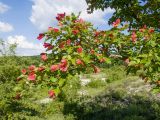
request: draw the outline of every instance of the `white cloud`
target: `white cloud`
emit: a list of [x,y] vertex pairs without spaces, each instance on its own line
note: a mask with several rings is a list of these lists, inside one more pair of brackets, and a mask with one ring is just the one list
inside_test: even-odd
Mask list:
[[31,22],[37,26],[40,30],[46,30],[48,26],[53,25],[56,23],[55,16],[56,18],[57,13],[62,13],[67,12],[65,13],[69,14],[73,12],[76,13],[81,12],[81,16],[82,18],[95,24],[96,26],[101,25],[107,24],[107,22],[104,17],[107,15],[105,14],[110,14],[114,12],[114,10],[109,8],[104,11],[97,10],[92,14],[87,14],[87,5],[85,1],[86,0],[32,0],[34,4],[32,6],[32,14],[30,18]]
[[13,26],[8,23],[2,22],[0,20],[0,32],[9,32],[13,30]]
[[17,51],[15,52],[19,55],[27,56],[34,55],[38,55],[42,52],[46,50],[44,49],[42,44],[38,44],[34,43],[28,41],[25,36],[21,35],[16,35],[14,36],[10,36],[7,38],[7,42],[10,44],[15,44],[16,42],[17,46]]
[[[7,23],[0,21],[0,32],[9,32],[13,30],[13,26],[8,23]],[[0,14],[2,14],[6,12],[10,7],[9,6],[4,4],[1,2],[0,3]]]
[[0,14],[1,14],[7,11],[10,7],[6,5],[1,2],[0,3]]

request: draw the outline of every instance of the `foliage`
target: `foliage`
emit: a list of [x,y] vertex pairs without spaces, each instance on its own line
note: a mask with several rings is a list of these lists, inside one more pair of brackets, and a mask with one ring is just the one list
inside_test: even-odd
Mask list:
[[[76,101],[69,101],[64,104],[64,115],[73,114],[76,120],[126,120],[148,120],[153,119],[158,120],[160,117],[159,115],[160,111],[160,102],[154,99],[153,95],[148,92],[146,93],[144,89],[142,89],[141,95],[139,91],[137,94],[132,94],[134,93],[129,94],[127,89],[126,88],[130,86],[133,78],[130,79],[121,81],[121,82],[117,84],[118,81],[110,84],[106,87],[106,90],[104,90],[97,95],[93,97],[87,97],[83,96],[83,98],[79,99],[74,100]],[[138,81],[137,79],[136,77],[136,81]],[[137,87],[134,89],[138,89]],[[140,82],[136,83],[139,84],[139,83]]]
[[[35,63],[36,59],[32,60],[32,58],[19,57],[15,56],[1,56],[0,59],[0,95],[1,93],[0,100],[0,115],[1,113],[0,119],[4,120],[8,119],[10,120],[15,119],[28,119],[30,118],[26,116],[31,116],[36,114],[36,112],[39,112],[37,106],[33,104],[28,104],[31,103],[26,101],[28,100],[24,99],[23,103],[22,101],[19,101],[21,96],[19,92],[15,92],[18,90],[17,81],[17,77],[18,77],[20,73],[20,69],[25,66],[34,63],[35,65],[36,61]],[[30,94],[31,92],[33,96],[33,94],[31,91]],[[24,93],[23,96],[24,98]]]
[[[132,45],[128,40],[128,44],[129,42],[128,46],[132,46],[127,50],[128,54],[128,57],[129,63],[127,67],[127,71],[128,73],[131,72],[135,73],[141,70],[140,75],[141,78],[146,82],[150,82],[150,83],[155,85],[155,87],[159,89],[159,87],[160,73],[159,75],[160,70],[159,66],[160,62],[160,53],[158,49],[160,48],[159,44],[160,42],[160,34],[157,32],[154,33],[151,28],[149,29],[143,29],[143,32],[140,28],[140,31],[136,31],[136,37],[134,38],[132,38],[132,40],[135,39],[135,41]],[[132,34],[133,36],[133,33]]]
[[31,119],[32,120],[36,119],[41,120],[45,119],[53,114],[60,112],[63,112],[58,108],[64,105],[60,103],[61,102],[56,101],[46,104],[42,104],[38,103],[40,99],[44,99],[45,96],[46,98],[46,91],[43,87],[43,89],[33,88],[27,89],[29,90],[20,94],[12,90],[16,90],[15,89],[14,87],[16,83],[12,82],[7,82],[9,83],[4,83],[0,85],[0,95],[1,93],[0,100],[0,115],[1,113],[0,119],[3,120],[8,120]]
[[[24,67],[28,67],[29,64],[39,65],[40,61],[40,56],[27,57],[7,56],[3,56],[1,57],[0,58],[0,95],[1,93],[0,100],[0,119],[4,120],[8,120],[31,119],[36,119],[41,120],[50,118],[54,120],[57,120],[57,117],[61,117],[59,116],[61,115],[63,119],[64,117],[63,113],[62,115],[63,103],[59,101],[58,100],[47,104],[43,104],[39,103],[41,99],[48,97],[46,94],[48,90],[47,88],[38,88],[34,86],[30,87],[31,88],[25,87],[24,88],[24,89],[20,94],[19,90],[24,86],[21,86],[23,84],[17,84],[17,79],[16,79],[19,75],[21,71],[19,70]],[[66,86],[62,89],[66,90],[65,95],[62,96],[64,100],[66,99],[70,99],[70,97],[73,99],[77,90],[75,90],[79,88],[79,83],[75,77],[75,79],[68,81]],[[73,85],[72,90],[73,88],[72,93],[73,95],[70,94],[71,91],[70,86]],[[67,115],[67,119],[70,119],[72,116]],[[60,115],[57,114],[59,113]]]
[[107,77],[107,78],[106,82],[109,83],[119,80],[118,81],[125,79],[126,75],[127,74],[123,71],[125,71],[125,67],[121,65],[116,65],[114,66],[113,66],[108,69],[104,68],[103,71],[106,75]]
[[[39,64],[39,57],[19,57],[15,56],[12,54],[6,54],[0,57],[0,95],[1,93],[0,100],[0,119],[5,120],[11,120],[16,119],[14,120],[21,119],[38,119],[38,118],[33,116],[37,115],[40,111],[40,106],[36,105],[27,99],[25,99],[26,95],[26,92],[25,95],[23,90],[21,93],[21,95],[17,90],[22,86],[18,85],[17,84],[17,78],[19,75],[21,71],[19,70],[31,64]],[[27,90],[28,94],[34,94],[33,91],[29,90],[31,91]],[[21,98],[22,95],[24,99],[22,100],[20,100]],[[28,98],[30,97],[28,96],[27,96]],[[42,94],[42,91],[41,92]]]
[[[38,39],[41,40],[44,36],[45,38],[44,47],[47,48],[47,51],[51,50],[51,54],[41,53],[41,57],[44,62],[37,67],[33,66],[34,65],[31,66],[27,69],[23,69],[22,74],[18,79],[19,79],[21,84],[26,83],[22,81],[24,81],[39,85],[42,86],[47,86],[52,91],[49,91],[50,97],[52,96],[53,98],[53,94],[57,96],[62,90],[63,86],[65,85],[66,81],[70,79],[77,74],[84,73],[88,72],[89,68],[93,68],[94,72],[96,73],[100,71],[100,70],[96,65],[103,62],[110,63],[110,58],[105,56],[107,56],[107,55],[104,50],[100,40],[105,37],[104,32],[102,31],[100,32],[95,29],[94,29],[92,24],[84,21],[73,14],[70,16],[65,16],[65,14],[58,14],[57,18],[60,26],[59,25],[60,29],[56,28],[49,27],[47,32],[39,34]],[[94,43],[97,42],[97,44]]]
[[67,81],[66,80],[66,84],[62,89],[63,92],[60,99],[63,101],[65,101],[72,100],[76,98],[77,95],[78,97],[77,91],[78,93],[78,91],[81,87],[80,82],[78,76],[76,76],[71,79]]
[[158,0],[86,0],[87,4],[88,4],[88,8],[89,12],[93,12],[96,9],[100,9],[104,10],[109,7],[115,10],[115,11],[113,14],[113,15],[109,21],[109,24],[112,24],[116,19],[120,18],[122,22],[130,22],[130,27],[133,28],[138,28],[142,26],[146,25],[150,27],[153,27],[157,29],[160,27],[159,25],[160,25],[159,21],[160,17],[160,10],[159,5],[160,7],[160,1]]
[[22,67],[27,67],[28,65],[33,64],[38,65],[40,63],[40,59],[37,57],[25,57],[9,56],[1,56],[0,59],[0,83],[8,82],[12,81],[16,81],[17,78],[21,72],[20,69],[24,68]]
[[[13,119],[17,120],[21,119],[42,120],[46,119],[50,120],[61,120],[90,119],[100,119],[107,118],[124,119],[122,118],[136,120],[141,118],[142,119],[159,118],[160,106],[158,102],[152,99],[148,101],[148,99],[152,98],[150,94],[147,98],[141,96],[137,97],[133,95],[134,96],[129,96],[126,91],[124,86],[115,85],[122,80],[118,80],[125,74],[122,71],[125,69],[121,66],[115,66],[108,69],[102,70],[104,72],[108,75],[115,73],[119,73],[118,76],[119,76],[116,83],[111,82],[114,86],[106,87],[107,90],[101,90],[96,96],[92,98],[88,96],[80,96],[76,93],[80,88],[78,79],[75,77],[72,79],[65,81],[67,82],[63,89],[63,94],[60,99],[56,99],[52,102],[47,104],[39,104],[38,101],[47,97],[48,88],[38,88],[34,86],[27,88],[26,86],[21,94],[21,99],[15,99],[17,93],[15,87],[17,83],[8,81],[0,85],[0,115],[1,113],[0,119],[4,120],[9,119]],[[32,64],[34,58],[24,57],[25,62],[26,61],[27,65]],[[94,90],[88,95],[92,95],[94,91],[98,91],[102,87],[98,87]],[[129,99],[128,105],[127,103],[122,104],[115,101],[120,101],[124,102]],[[132,78],[128,80],[128,84],[124,81],[125,84],[130,85]],[[143,92],[141,95],[147,96]],[[105,92],[102,95],[101,91]],[[99,107],[100,105],[105,107]],[[7,64],[6,62],[2,64]],[[23,60],[21,60],[22,62],[23,65]],[[125,75],[123,79],[125,79]],[[90,88],[89,86],[86,88]],[[98,112],[96,111],[101,110]],[[111,84],[106,84],[109,85]]]
[[[47,48],[46,51],[51,51],[51,54],[43,53],[41,54],[41,58],[43,62],[37,67],[34,65],[29,66],[28,68],[22,69],[22,75],[17,78],[22,86],[29,85],[37,85],[43,87],[47,87],[50,89],[48,93],[51,98],[54,98],[59,95],[63,93],[63,88],[68,80],[72,79],[76,75],[82,73],[86,73],[93,69],[95,73],[100,72],[99,65],[103,63],[110,64],[112,59],[118,59],[125,62],[124,63],[126,67],[127,73],[135,73],[142,69],[140,76],[145,80],[155,84],[155,87],[159,89],[159,83],[160,79],[159,72],[159,67],[156,66],[159,65],[159,37],[159,33],[154,31],[154,28],[148,28],[144,27],[137,30],[132,31],[127,35],[122,33],[129,27],[126,25],[119,27],[120,23],[120,18],[113,22],[113,27],[111,30],[103,31],[99,31],[93,28],[92,24],[84,21],[77,16],[73,14],[70,16],[66,16],[64,12],[64,14],[58,14],[57,19],[59,23],[59,29],[57,28],[49,27],[47,32],[39,34],[37,39],[42,40],[40,39],[45,38],[44,47]],[[110,49],[113,45],[116,50],[117,50],[116,54],[111,54]]]
[[[120,60],[126,67],[127,73],[139,73],[140,77],[146,81],[154,84],[159,91],[160,82],[159,69],[160,54],[159,50],[160,34],[154,31],[154,28],[146,28],[145,26],[138,31],[134,30],[127,35],[122,33],[129,27],[126,25],[119,27],[120,19],[118,19],[113,23],[113,27],[111,30],[101,31],[94,29],[92,24],[84,21],[77,16],[73,14],[71,16],[67,16],[65,14],[58,14],[57,18],[59,26],[58,28],[49,27],[47,32],[39,34],[38,39],[45,38],[44,47],[46,48],[46,52],[50,50],[50,54],[42,53],[40,57],[43,62],[39,62],[38,57],[30,58],[22,58],[14,56],[5,56],[0,58],[1,59],[0,66],[1,64],[0,75],[1,83],[0,88],[1,94],[0,109],[1,119],[39,119],[39,117],[46,119],[48,115],[52,115],[54,113],[64,113],[66,119],[101,119],[105,118],[114,119],[121,119],[127,113],[124,119],[128,120],[130,116],[133,119],[154,119],[159,118],[159,102],[151,101],[140,96],[127,96],[127,93],[122,88],[117,90],[116,92],[112,89],[109,94],[102,96],[98,96],[94,98],[86,96],[83,98],[76,92],[81,88],[77,76],[82,73],[89,73],[94,71],[96,73],[100,72],[99,66],[108,64]],[[120,73],[124,70],[115,66],[107,73],[112,75],[109,76],[109,83],[123,78],[124,73]],[[46,96],[47,90],[49,95],[47,98],[54,100],[54,102],[48,105],[38,105],[37,100]],[[87,86],[90,87],[94,87],[103,86],[104,84],[94,81]],[[116,54],[112,54],[112,45],[117,50]],[[17,75],[20,74],[20,68],[21,70],[21,74],[17,79]],[[105,110],[109,114],[103,114]],[[111,72],[117,70],[117,73]],[[113,115],[117,112],[117,116]],[[147,118],[144,114],[148,114]],[[126,99],[130,101],[125,102]],[[41,108],[48,108],[44,110]],[[119,86],[115,86],[115,89]],[[57,95],[57,99],[54,99]],[[20,84],[15,85],[16,83]]]

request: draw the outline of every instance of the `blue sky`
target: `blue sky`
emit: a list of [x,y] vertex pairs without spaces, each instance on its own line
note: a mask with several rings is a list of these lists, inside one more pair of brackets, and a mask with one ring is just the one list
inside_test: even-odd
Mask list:
[[31,39],[35,39],[38,33],[38,32],[37,28],[33,25],[29,19],[29,18],[31,15],[32,8],[32,4],[33,4],[31,0],[0,0],[0,2],[1,2],[5,4],[10,7],[9,8],[8,11],[4,12],[6,13],[0,14],[0,21],[6,22],[10,24],[14,27],[14,30],[10,32],[6,32],[0,33],[0,37],[6,38],[11,35],[22,35],[27,36],[27,38],[31,40]]
[[99,29],[106,29],[110,27],[107,24],[108,19],[109,19],[114,11],[115,10],[113,10],[109,8],[107,9],[103,12],[99,10],[90,15],[88,15],[86,11],[87,7],[85,0],[0,0],[0,38],[1,38],[10,43],[15,43],[15,41],[18,45],[17,52],[18,55],[35,55],[39,54],[44,51],[42,44],[44,42],[36,40],[37,34],[44,31],[50,26],[56,26],[56,22],[55,18],[57,13],[60,13],[65,12],[69,14],[73,12],[77,14],[80,10],[82,12],[81,17],[86,20],[91,22],[96,26],[94,27],[99,27]]

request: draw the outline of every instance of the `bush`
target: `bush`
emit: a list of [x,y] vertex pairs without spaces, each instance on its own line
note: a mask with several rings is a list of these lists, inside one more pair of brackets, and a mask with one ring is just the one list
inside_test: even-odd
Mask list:
[[[8,119],[12,120],[13,119],[17,120],[22,119],[28,119],[33,118],[31,119],[36,119],[34,116],[37,115],[40,111],[40,106],[29,101],[29,99],[19,100],[20,101],[15,100],[15,97],[17,93],[15,91],[15,85],[17,90],[18,89],[22,86],[18,86],[17,85],[16,83],[18,82],[16,80],[19,75],[21,71],[20,70],[24,67],[28,67],[25,65],[34,64],[38,64],[39,60],[38,62],[39,57],[34,57],[33,58],[38,58],[36,59],[32,60],[32,58],[33,57],[25,57],[9,56],[1,56],[0,59],[0,95],[1,93],[0,100],[0,119],[4,120]],[[29,90],[31,91],[27,91],[28,93],[28,95],[32,93],[33,95],[33,91]],[[33,116],[34,117],[31,117],[29,116]],[[26,92],[25,94],[27,95]]]
[[121,66],[116,65],[116,66],[111,67],[107,69],[103,69],[103,72],[106,73],[107,79],[106,81],[109,83],[116,81],[122,80],[125,79],[126,75],[124,71],[125,71],[125,67],[120,65]]
[[80,83],[78,76],[76,76],[71,79],[66,81],[66,84],[62,90],[61,99],[61,100],[66,101],[76,99],[76,97],[79,95],[77,93],[81,86]]
[[[1,57],[0,58],[0,83],[8,82],[12,81],[16,81],[16,79],[19,75],[21,71],[19,71],[23,68],[28,67],[28,65],[35,64],[39,64],[40,59],[38,57],[25,57],[9,56],[3,56]],[[34,60],[32,59],[34,58]]]
[[73,102],[69,102],[65,104],[64,109],[66,115],[69,114],[73,114],[76,120],[154,120],[152,119],[158,120],[160,117],[159,113],[160,107],[159,108],[160,103],[159,101],[149,100],[149,98],[148,97],[138,96],[136,95],[126,96],[127,93],[124,91],[120,93],[120,91],[114,90],[116,91],[111,91],[107,93],[106,92],[93,98],[86,99],[80,102],[79,101]]

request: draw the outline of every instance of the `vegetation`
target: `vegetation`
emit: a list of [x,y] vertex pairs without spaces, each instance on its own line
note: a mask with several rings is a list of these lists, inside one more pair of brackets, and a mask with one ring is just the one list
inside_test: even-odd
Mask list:
[[[0,115],[1,113],[0,119],[4,120],[8,119],[10,120],[14,119],[17,120],[21,119],[32,120],[42,120],[46,119],[51,120],[84,120],[111,120],[109,119],[118,120],[120,119],[125,120],[142,120],[159,119],[160,107],[160,103],[156,96],[147,90],[150,89],[144,85],[146,84],[136,76],[131,74],[127,76],[124,73],[124,67],[120,66],[116,66],[112,67],[109,67],[102,70],[105,78],[106,76],[106,81],[103,81],[99,78],[91,77],[96,74],[92,74],[86,76],[92,80],[87,86],[81,86],[79,80],[78,82],[78,77],[74,77],[74,79],[67,81],[63,91],[65,91],[61,97],[61,98],[53,100],[47,103],[41,101],[49,97],[47,94],[48,88],[44,87],[43,88],[39,87],[40,88],[34,87],[34,86],[27,90],[27,92],[23,91],[22,98],[18,98],[17,92],[13,92],[17,83],[15,79],[7,79],[5,83],[0,84]],[[27,64],[32,63],[31,58],[27,57],[28,61]],[[12,71],[16,71],[13,69],[18,69],[13,67]],[[81,92],[85,91],[84,94],[78,93]],[[140,90],[137,93],[136,90]]]
[[133,28],[138,28],[143,26],[146,25],[150,27],[154,27],[154,28],[158,29],[160,24],[159,22],[160,10],[159,5],[160,7],[160,1],[158,0],[86,0],[86,1],[88,5],[88,10],[89,12],[93,12],[95,9],[99,9],[104,10],[109,7],[115,10],[115,11],[109,21],[109,24],[112,24],[116,19],[120,18],[122,22],[129,22],[130,24],[130,29]]
[[[49,97],[47,94],[48,88],[44,87],[32,87],[26,91],[23,91],[22,95],[20,98],[15,87],[17,83],[16,79],[20,71],[21,66],[26,67],[31,64],[36,64],[37,66],[40,62],[40,56],[34,57],[24,57],[8,56],[4,57],[1,57],[1,77],[3,80],[0,85],[0,115],[1,113],[0,119],[4,120],[8,119],[11,120],[13,119],[18,120],[22,119],[31,120],[42,120],[46,119],[51,120],[73,120],[77,119],[78,120],[82,119],[85,120],[97,120],[102,119],[111,120],[109,119],[117,120],[122,119],[126,120],[130,119],[135,120],[142,120],[159,119],[160,107],[159,99],[154,95],[150,92],[148,92],[148,89],[143,82],[144,81],[140,82],[137,76],[131,75],[126,76],[125,72],[124,74],[125,67],[118,65],[102,67],[102,71],[103,75],[106,79],[105,81],[101,81],[101,78],[95,78],[95,74],[90,74],[86,76],[92,80],[87,86],[81,86],[77,76],[73,79],[68,81],[63,89],[64,93],[60,98],[47,103],[41,101]],[[79,93],[80,92],[86,91],[83,94]],[[137,89],[140,92],[136,92]],[[140,87],[144,86],[144,88]]]
[[[19,90],[23,91],[25,89],[23,87],[27,87],[29,82],[29,85],[44,86],[49,87],[49,95],[51,98],[58,97],[63,93],[63,88],[68,80],[72,79],[75,75],[79,75],[81,73],[89,73],[92,71],[96,73],[100,72],[99,65],[108,65],[116,61],[124,61],[120,62],[126,65],[127,74],[132,73],[139,73],[139,76],[147,82],[154,84],[155,91],[159,92],[160,81],[159,70],[160,70],[158,66],[160,58],[159,45],[158,43],[160,42],[159,37],[160,36],[159,32],[155,32],[154,28],[149,28],[145,27],[135,30],[131,32],[127,35],[123,33],[128,27],[128,25],[120,26],[121,19],[117,19],[114,23],[113,21],[113,26],[110,30],[102,31],[93,28],[92,24],[81,19],[74,14],[68,15],[63,14],[57,14],[58,26],[59,24],[60,28],[49,27],[47,32],[40,33],[37,39],[40,40],[44,38],[44,46],[46,49],[46,51],[51,51],[50,55],[46,53],[41,53],[41,58],[43,62],[37,66],[32,65],[27,68],[22,69],[22,74],[18,77],[19,83],[23,85]],[[116,49],[117,52],[113,54],[112,48]]]
[[[69,16],[65,14],[58,14],[56,18],[58,21],[58,28],[49,27],[47,32],[40,33],[37,39],[40,40],[44,38],[44,47],[46,48],[46,53],[42,53],[40,56],[28,57],[19,57],[15,56],[15,51],[16,45],[6,45],[2,40],[0,44],[2,46],[0,50],[1,54],[0,61],[0,119],[5,120],[7,119],[38,120],[44,119],[59,120],[110,120],[156,120],[160,119],[160,104],[159,95],[151,92],[153,89],[156,93],[160,91],[160,67],[160,54],[159,50],[160,36],[159,32],[155,32],[155,28],[157,29],[156,23],[151,24],[150,21],[148,25],[156,28],[139,27],[146,22],[146,20],[151,14],[140,16],[148,10],[154,16],[159,12],[153,9],[152,2],[159,4],[159,1],[144,0],[145,4],[141,5],[135,0],[131,2],[127,0],[125,4],[131,7],[126,9],[132,10],[122,16],[122,12],[126,12],[121,8],[126,8],[119,2],[111,1],[107,2],[102,0],[100,3],[106,2],[105,4],[107,7],[111,5],[116,11],[115,17],[119,17],[112,23],[113,27],[109,30],[101,31],[93,28],[92,24],[79,18],[79,15],[72,14]],[[122,17],[122,21],[130,21],[130,27],[138,26],[139,28],[127,34],[122,33],[128,28],[128,25],[119,26],[121,22],[120,16]],[[104,8],[101,6],[92,6],[93,1],[89,1],[91,10],[95,8]],[[134,16],[135,9],[139,11],[135,14],[139,16]],[[85,82],[88,81],[87,85],[82,85],[82,82]],[[127,15],[129,14],[133,14],[133,18]],[[152,7],[146,8],[149,3]],[[116,49],[116,52],[112,50],[112,48]],[[46,54],[48,50],[51,54]],[[140,11],[143,8],[144,6],[144,10]]]

